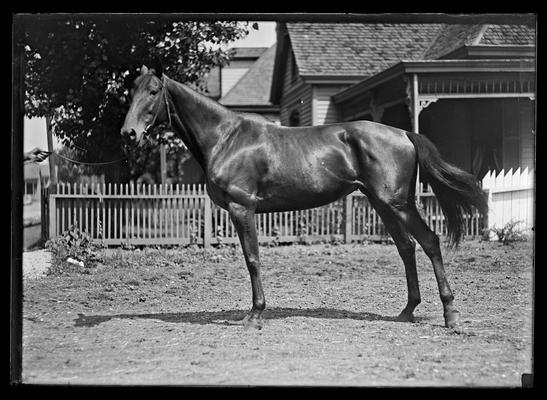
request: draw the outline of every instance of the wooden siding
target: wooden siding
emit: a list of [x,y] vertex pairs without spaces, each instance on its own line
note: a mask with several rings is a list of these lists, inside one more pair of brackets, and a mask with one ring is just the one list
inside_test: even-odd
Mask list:
[[289,121],[291,113],[296,110],[299,112],[300,126],[307,126],[312,125],[312,86],[304,82],[301,77],[297,76],[293,77],[292,73],[294,70],[292,66],[294,56],[291,49],[288,53],[284,70],[281,99],[280,102],[280,120],[281,124],[286,126],[290,125]]
[[339,122],[340,118],[337,107],[332,101],[330,97],[349,86],[347,85],[317,85],[313,87],[312,95],[312,125],[319,125]]
[[294,55],[291,48],[289,48],[288,55],[285,61],[285,65],[282,84],[282,90],[283,94],[288,93],[295,84],[303,80],[298,76],[293,76],[293,73],[297,73],[297,69],[293,68],[294,59]]
[[312,125],[312,86],[301,81],[291,89],[290,93],[284,93],[281,100],[280,111],[280,120],[282,125],[289,125],[289,121],[290,115],[294,110],[298,110],[300,117],[300,126],[307,126]]

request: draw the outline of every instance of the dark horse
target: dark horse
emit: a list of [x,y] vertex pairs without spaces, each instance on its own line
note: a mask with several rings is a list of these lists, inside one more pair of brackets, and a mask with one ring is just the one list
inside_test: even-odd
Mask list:
[[442,160],[438,151],[428,139],[421,135],[370,121],[358,121],[306,127],[281,127],[260,116],[234,112],[163,74],[161,67],[148,68],[144,66],[133,84],[130,107],[120,133],[142,145],[145,132],[156,123],[168,121],[200,164],[206,174],[208,194],[215,203],[227,210],[238,233],[252,285],[252,308],[245,320],[246,326],[261,327],[265,300],[261,280],[261,267],[254,215],[258,213],[306,209],[328,204],[358,189],[364,193],[377,211],[394,240],[405,267],[409,300],[397,319],[403,321],[414,321],[413,311],[421,301],[416,268],[414,236],[432,262],[444,310],[445,326],[456,327],[460,315],[453,304],[454,297],[445,275],[438,236],[422,220],[415,206],[415,185],[418,165],[424,178],[432,187],[447,219],[450,243],[457,245],[464,233],[464,213],[475,207],[484,213],[487,209],[486,197],[473,176]]

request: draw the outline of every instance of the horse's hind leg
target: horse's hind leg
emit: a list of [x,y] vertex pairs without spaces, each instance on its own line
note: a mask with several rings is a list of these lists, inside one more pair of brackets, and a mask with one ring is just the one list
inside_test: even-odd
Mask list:
[[445,272],[442,257],[439,238],[427,225],[422,219],[413,204],[397,211],[407,228],[421,246],[430,259],[432,263],[438,286],[440,297],[443,304],[445,324],[446,327],[452,328],[457,326],[459,321],[459,313],[453,304],[454,297],[449,285]]
[[408,292],[408,299],[407,304],[396,320],[406,322],[413,322],[414,318],[413,311],[421,301],[416,265],[415,250],[415,242],[410,235],[402,222],[388,205],[373,204],[375,208],[379,213],[386,228],[392,237],[395,243],[400,256],[403,261],[405,268],[406,277]]

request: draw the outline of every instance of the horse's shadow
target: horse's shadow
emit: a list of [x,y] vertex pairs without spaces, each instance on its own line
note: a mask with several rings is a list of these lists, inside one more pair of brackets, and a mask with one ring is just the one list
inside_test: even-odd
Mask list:
[[[208,324],[227,325],[242,325],[242,320],[246,314],[247,310],[224,310],[222,311],[210,311],[167,313],[131,314],[91,315],[87,315],[79,313],[75,323],[75,327],[92,327],[114,319],[154,319],[172,323],[188,323],[204,325]],[[366,321],[382,321],[397,322],[396,316],[385,316],[373,313],[365,312],[354,312],[345,310],[325,308],[304,309],[294,308],[275,307],[266,309],[263,315],[265,320],[280,319],[294,317],[300,317],[332,319],[348,319]]]

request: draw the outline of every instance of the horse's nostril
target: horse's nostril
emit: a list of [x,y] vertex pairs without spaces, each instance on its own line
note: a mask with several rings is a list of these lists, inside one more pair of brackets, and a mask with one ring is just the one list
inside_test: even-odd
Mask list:
[[122,132],[122,136],[124,136],[130,139],[134,140],[136,137],[136,131],[133,129],[123,129]]

